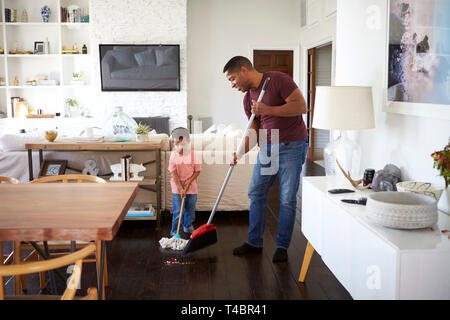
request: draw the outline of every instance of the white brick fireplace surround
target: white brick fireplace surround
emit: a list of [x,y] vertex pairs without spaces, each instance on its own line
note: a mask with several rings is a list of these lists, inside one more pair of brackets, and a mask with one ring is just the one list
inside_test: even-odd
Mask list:
[[[92,56],[94,74],[93,75],[94,95],[93,100],[97,102],[93,109],[104,110],[108,113],[112,106],[124,106],[124,111],[134,117],[157,116],[170,116],[170,129],[179,126],[186,126],[187,106],[186,51],[187,27],[186,0],[108,0],[96,1],[90,0],[91,37]],[[99,57],[98,47],[100,43],[145,44],[180,44],[180,55],[181,91],[177,92],[101,92]]]

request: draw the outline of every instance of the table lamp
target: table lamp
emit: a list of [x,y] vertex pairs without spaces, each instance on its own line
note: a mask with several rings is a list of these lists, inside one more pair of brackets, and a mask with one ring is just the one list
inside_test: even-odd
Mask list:
[[344,175],[356,177],[360,174],[361,147],[358,144],[347,137],[345,131],[350,130],[357,130],[370,129],[375,127],[373,110],[372,91],[372,87],[340,86],[317,86],[312,126],[313,128],[329,130],[341,130],[340,134],[338,138],[328,143],[324,149],[324,158],[326,175],[337,175],[338,166],[340,165],[344,171]]

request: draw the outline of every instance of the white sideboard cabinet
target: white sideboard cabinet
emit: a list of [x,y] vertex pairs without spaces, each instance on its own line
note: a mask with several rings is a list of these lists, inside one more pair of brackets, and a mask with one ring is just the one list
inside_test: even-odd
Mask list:
[[[319,254],[324,262],[354,299],[450,299],[450,233],[444,230],[450,230],[450,217],[440,211],[438,223],[430,228],[411,230],[402,230],[389,228],[375,224],[366,217],[366,206],[344,203],[340,199],[356,199],[367,196],[372,190],[357,191],[353,193],[333,195],[328,193],[329,189],[338,187],[333,177],[303,177],[302,188],[302,230],[309,243],[305,255],[299,281],[304,281],[311,256],[314,251]],[[341,188],[348,188],[344,181]]]

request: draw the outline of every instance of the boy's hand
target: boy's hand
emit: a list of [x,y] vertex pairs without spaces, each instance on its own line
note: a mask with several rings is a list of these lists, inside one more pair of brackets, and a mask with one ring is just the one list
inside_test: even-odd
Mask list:
[[179,191],[180,189],[180,192],[184,189],[181,183],[177,183],[177,187]]

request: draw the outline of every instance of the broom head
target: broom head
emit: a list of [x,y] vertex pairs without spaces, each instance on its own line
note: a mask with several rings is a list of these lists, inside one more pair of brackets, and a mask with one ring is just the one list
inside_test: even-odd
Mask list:
[[205,224],[194,230],[186,246],[183,251],[183,255],[200,249],[208,246],[213,244],[217,242],[217,234],[215,226],[211,224]]

